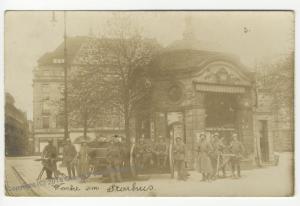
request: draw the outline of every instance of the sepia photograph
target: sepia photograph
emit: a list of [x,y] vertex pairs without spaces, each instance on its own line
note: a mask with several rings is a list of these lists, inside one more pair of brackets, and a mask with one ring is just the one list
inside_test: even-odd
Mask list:
[[16,197],[129,197],[289,197],[294,195],[294,89],[295,15],[293,11],[283,10],[271,11],[228,11],[180,10],[119,11],[25,10],[21,11],[7,10],[4,15],[4,111],[5,149],[4,165],[5,195]]

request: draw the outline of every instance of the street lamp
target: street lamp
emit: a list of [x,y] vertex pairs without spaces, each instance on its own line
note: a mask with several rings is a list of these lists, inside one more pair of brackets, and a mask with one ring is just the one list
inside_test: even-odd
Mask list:
[[[67,22],[66,15],[66,11],[64,11],[64,137],[66,140],[69,136],[68,125],[68,84],[67,86],[68,78],[68,65],[67,46],[67,31],[66,26]],[[54,23],[58,21],[56,19],[55,16],[55,11],[53,11],[52,14],[52,20],[50,20]]]

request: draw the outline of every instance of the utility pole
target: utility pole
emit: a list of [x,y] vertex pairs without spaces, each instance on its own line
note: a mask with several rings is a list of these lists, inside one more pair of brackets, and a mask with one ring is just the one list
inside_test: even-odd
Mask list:
[[[63,93],[64,97],[64,139],[70,138],[69,137],[69,131],[68,124],[69,126],[68,117],[68,77],[68,62],[67,43],[67,27],[66,29],[67,21],[66,16],[66,12],[65,10],[63,14],[64,16],[64,36],[63,34],[64,42],[64,95]],[[53,10],[52,15],[52,20],[50,20],[54,23],[56,23],[55,13]]]
[[66,11],[64,11],[64,121],[64,137],[65,139],[69,138],[68,123],[68,83],[68,66],[67,41],[67,34],[66,23],[67,25],[66,18]]

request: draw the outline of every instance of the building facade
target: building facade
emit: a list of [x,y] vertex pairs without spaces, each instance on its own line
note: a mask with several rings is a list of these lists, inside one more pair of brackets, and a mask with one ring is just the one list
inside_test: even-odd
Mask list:
[[12,95],[6,92],[5,97],[5,155],[8,156],[22,156],[30,154],[30,152],[28,149],[29,141],[29,137],[28,124],[26,114],[15,106],[14,103],[15,101]]
[[[53,51],[45,54],[38,60],[38,66],[34,69],[33,90],[33,128],[35,147],[34,149],[35,153],[41,153],[48,140],[54,140],[54,145],[58,147],[59,152],[62,151],[64,140],[64,118],[59,108],[64,99],[63,100],[64,82],[64,42]],[[86,69],[86,64],[98,64],[97,60],[95,56],[97,49],[96,45],[98,40],[90,37],[71,37],[67,39],[67,50],[68,72],[70,74],[81,69]],[[87,135],[92,139],[102,136],[109,136],[115,134],[123,134],[123,125],[120,116],[116,114],[112,114],[110,119],[104,118],[99,121],[98,125],[93,128],[89,128]],[[83,128],[77,126],[69,127],[69,135],[72,141],[83,135]]]

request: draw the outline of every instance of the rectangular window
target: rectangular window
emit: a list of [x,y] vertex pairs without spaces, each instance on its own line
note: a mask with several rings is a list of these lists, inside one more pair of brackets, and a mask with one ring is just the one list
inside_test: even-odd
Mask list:
[[41,92],[42,94],[41,95],[43,100],[49,100],[50,98],[50,88],[48,84],[42,84],[41,88]]
[[49,100],[44,100],[42,103],[42,113],[45,114],[49,114],[50,112],[50,104]]
[[49,118],[50,117],[46,116],[42,118],[42,128],[46,129],[49,128]]

